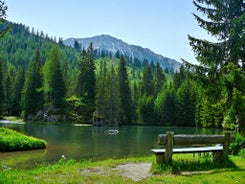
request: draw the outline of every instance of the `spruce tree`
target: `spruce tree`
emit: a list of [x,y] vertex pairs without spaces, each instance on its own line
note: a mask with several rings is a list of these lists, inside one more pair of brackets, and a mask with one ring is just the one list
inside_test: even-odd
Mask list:
[[85,87],[87,91],[87,96],[91,104],[91,105],[95,105],[95,83],[96,85],[95,71],[94,54],[93,46],[91,42],[90,44],[87,51],[88,56],[87,59],[88,65],[88,69],[86,79],[86,83]]
[[159,124],[167,126],[171,125],[171,126],[175,125],[175,107],[176,105],[175,94],[173,91],[172,87],[166,84],[165,84],[161,90],[155,102],[156,106],[156,111],[158,116],[158,120]]
[[78,72],[76,86],[76,95],[79,97],[85,96],[87,93],[86,89],[85,91],[85,86],[87,73],[88,67],[87,56],[87,52],[83,49],[80,54],[78,60]]
[[190,79],[186,79],[182,84],[178,90],[177,92],[176,99],[176,125],[189,126],[195,126],[195,116],[196,98],[196,91],[194,87],[194,85]]
[[22,98],[22,104],[23,114],[25,118],[29,115],[33,114],[42,108],[44,102],[43,89],[43,85],[42,68],[40,52],[38,49],[30,62],[28,66],[27,71],[25,76],[25,80],[23,89]]
[[[10,30],[11,26],[9,25],[6,26],[6,21],[5,19],[7,15],[6,13],[8,8],[6,4],[5,5],[5,1],[0,0],[0,25],[3,24],[4,24],[3,30],[2,28],[0,31],[0,39],[4,37],[6,33]],[[2,61],[0,61],[0,118],[3,114],[4,110],[4,101],[5,101],[3,81],[4,81],[3,76]]]
[[156,72],[155,82],[156,94],[158,94],[160,92],[163,85],[165,81],[165,76],[159,62],[158,61],[156,66],[156,70],[155,74]]
[[50,105],[55,107],[56,108],[60,108],[64,105],[66,92],[65,83],[63,76],[63,72],[61,68],[61,52],[58,47],[59,46],[54,46],[50,51],[48,54],[48,57],[44,67],[44,77],[45,101],[47,105]]
[[2,117],[4,110],[4,98],[5,100],[4,95],[4,91],[3,81],[3,77],[2,73],[3,75],[2,63],[0,60],[0,117]]
[[119,87],[120,101],[120,112],[119,114],[120,118],[120,122],[123,124],[130,124],[132,121],[132,104],[131,93],[129,85],[128,75],[127,73],[126,62],[124,56],[121,56],[118,70]]
[[81,45],[76,39],[74,43],[74,48],[79,51],[81,50]]
[[118,125],[118,121],[119,105],[119,89],[117,77],[116,72],[113,65],[111,67],[110,74],[108,78],[109,82],[109,94],[108,103],[108,107],[107,112],[108,110],[107,117],[108,115],[107,119],[109,120],[109,124],[113,126],[117,126]]
[[101,60],[100,62],[99,75],[97,81],[97,85],[96,102],[96,116],[105,120],[106,116],[107,106],[106,85],[106,79],[107,75],[106,62],[105,60]]
[[12,106],[12,99],[14,79],[15,75],[16,75],[14,69],[9,70],[11,71],[6,72],[5,76],[4,77],[4,83],[3,81],[4,87],[4,110],[6,115],[10,115]]
[[2,27],[4,28],[0,30],[0,39],[4,37],[9,30],[10,30],[12,26],[9,23],[8,25],[6,19],[7,13],[6,15],[8,8],[8,7],[5,3],[5,1],[0,0],[0,26],[1,24],[5,25]]
[[25,77],[25,73],[23,68],[21,67],[19,67],[15,79],[13,87],[12,103],[10,104],[12,105],[11,110],[11,114],[15,116],[20,116],[21,112],[21,99],[24,83]]
[[147,64],[144,68],[142,82],[142,94],[148,95],[152,96],[154,93],[154,83],[153,79],[152,70],[149,64]]
[[188,36],[193,50],[195,52],[197,60],[200,62],[200,65],[192,65],[189,63],[185,63],[187,67],[191,67],[197,77],[204,85],[206,94],[208,97],[209,101],[213,101],[217,103],[222,103],[223,110],[228,114],[234,114],[239,131],[244,133],[245,109],[245,63],[244,51],[245,49],[245,4],[244,0],[194,0],[194,5],[196,6],[197,10],[204,14],[208,18],[202,18],[194,13],[194,15],[200,27],[206,30],[212,36],[217,38],[217,42],[212,42],[202,39],[195,38],[191,36]]

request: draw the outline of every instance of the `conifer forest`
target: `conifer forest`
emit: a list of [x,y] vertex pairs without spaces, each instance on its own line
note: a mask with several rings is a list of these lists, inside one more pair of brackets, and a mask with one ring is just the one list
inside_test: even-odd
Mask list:
[[188,35],[190,45],[199,64],[193,64],[183,59],[181,67],[176,70],[172,68],[163,68],[158,61],[145,60],[141,61],[137,58],[133,58],[119,53],[102,52],[94,48],[92,42],[88,48],[84,48],[77,42],[72,46],[66,46],[61,38],[57,38],[23,24],[6,21],[7,7],[4,1],[0,1],[0,33],[1,37],[0,44],[0,116],[17,116],[22,118],[26,121],[48,122],[52,121],[74,123],[90,123],[96,125],[107,125],[111,126],[126,125],[152,125],[214,127],[236,130],[244,133],[245,111],[245,5],[243,0],[230,1],[202,0],[194,0],[194,4],[199,12],[205,15],[205,19],[194,14],[197,24],[218,40],[213,42]]

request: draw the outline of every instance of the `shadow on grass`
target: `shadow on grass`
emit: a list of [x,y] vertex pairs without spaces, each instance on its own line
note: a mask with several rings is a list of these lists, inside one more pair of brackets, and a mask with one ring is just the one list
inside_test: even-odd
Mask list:
[[180,174],[183,172],[203,173],[204,172],[212,171],[212,173],[223,169],[227,170],[239,170],[237,166],[229,159],[223,160],[219,162],[213,162],[211,156],[203,156],[196,159],[191,160],[190,158],[185,158],[173,160],[171,164],[158,164],[154,162],[151,169],[152,173],[157,174],[165,173],[166,174]]

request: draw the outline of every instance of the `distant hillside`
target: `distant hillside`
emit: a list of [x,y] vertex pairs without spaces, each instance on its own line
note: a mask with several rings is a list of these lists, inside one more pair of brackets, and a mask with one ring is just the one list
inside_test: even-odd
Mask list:
[[[12,23],[12,28],[10,32],[0,41],[0,60],[6,64],[10,68],[14,68],[20,66],[27,69],[29,62],[34,55],[37,49],[41,52],[41,58],[44,64],[46,59],[48,51],[55,45],[57,44],[56,38],[49,37],[48,35],[38,31],[34,31],[34,27],[31,32],[29,27],[22,24]],[[63,61],[66,61],[71,69],[75,67],[77,60],[78,52],[74,49],[59,43],[60,50],[61,48]],[[0,24],[0,31],[4,25]]]
[[75,41],[78,41],[82,48],[87,48],[92,41],[94,48],[100,51],[110,51],[114,56],[118,50],[120,54],[122,54],[132,58],[138,58],[142,63],[144,59],[147,59],[150,63],[152,60],[154,64],[155,62],[159,61],[162,68],[173,68],[174,70],[179,69],[181,63],[173,59],[171,59],[155,53],[149,49],[147,48],[143,48],[139,46],[134,45],[130,45],[123,41],[119,39],[113,37],[109,35],[99,35],[101,36],[96,36],[88,38],[71,38],[64,40],[64,44],[70,46],[74,46]]

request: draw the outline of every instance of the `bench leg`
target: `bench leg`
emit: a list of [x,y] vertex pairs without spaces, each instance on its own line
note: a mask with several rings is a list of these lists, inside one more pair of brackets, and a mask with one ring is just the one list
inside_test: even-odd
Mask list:
[[159,164],[161,164],[165,162],[165,153],[157,153],[155,154],[156,156],[156,162]]
[[220,161],[222,158],[222,151],[214,151],[213,153],[212,151],[213,157],[213,161],[216,162]]

